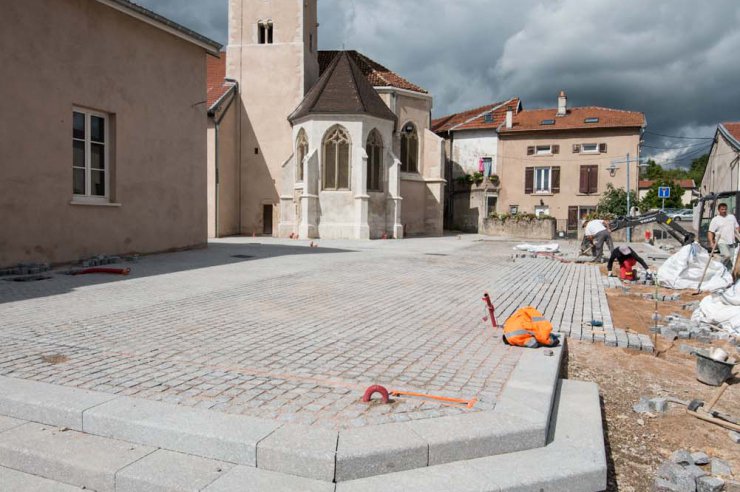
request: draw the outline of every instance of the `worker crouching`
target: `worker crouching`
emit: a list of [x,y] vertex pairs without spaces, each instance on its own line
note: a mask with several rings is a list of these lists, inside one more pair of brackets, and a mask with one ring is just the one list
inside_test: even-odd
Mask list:
[[646,262],[629,246],[621,246],[612,250],[607,266],[610,276],[613,276],[612,269],[615,260],[619,261],[620,269],[620,279],[630,281],[634,281],[637,277],[634,266],[638,263],[649,273],[649,268]]

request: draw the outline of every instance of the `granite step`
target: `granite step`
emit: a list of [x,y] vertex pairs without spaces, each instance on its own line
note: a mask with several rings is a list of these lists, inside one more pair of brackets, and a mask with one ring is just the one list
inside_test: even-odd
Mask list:
[[0,419],[0,472],[0,489],[20,492],[31,491],[70,492],[83,487],[88,490],[126,492],[201,490],[206,492],[257,491],[361,492],[366,491],[445,491],[464,490],[497,491],[532,490],[587,492],[604,490],[606,486],[606,460],[598,388],[595,384],[563,380],[559,383],[546,446],[539,448],[487,457],[453,462],[337,483],[310,479],[151,447],[15,419]]
[[459,415],[335,431],[207,410],[4,377],[0,377],[0,415],[79,432],[85,435],[133,443],[140,447],[165,450],[217,461],[331,483],[337,483],[449,463],[540,448],[546,444],[563,350],[557,348],[551,352],[542,350],[525,350],[492,410],[467,413]]

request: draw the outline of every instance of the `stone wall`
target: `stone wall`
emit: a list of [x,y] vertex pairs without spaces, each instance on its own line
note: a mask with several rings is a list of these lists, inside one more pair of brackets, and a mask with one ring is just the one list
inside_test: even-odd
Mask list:
[[486,218],[481,221],[479,233],[492,236],[508,236],[526,239],[531,239],[550,240],[556,237],[556,219],[522,219],[518,220],[514,219],[503,220],[490,218]]

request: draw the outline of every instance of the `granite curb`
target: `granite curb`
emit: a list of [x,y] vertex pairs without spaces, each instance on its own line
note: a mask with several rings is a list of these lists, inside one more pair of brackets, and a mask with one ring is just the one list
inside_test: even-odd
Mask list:
[[0,415],[81,431],[94,435],[274,472],[327,482],[341,482],[461,461],[540,448],[546,445],[562,353],[562,348],[555,348],[549,357],[546,350],[524,350],[493,410],[407,422],[336,431],[212,411],[4,377],[0,377]]

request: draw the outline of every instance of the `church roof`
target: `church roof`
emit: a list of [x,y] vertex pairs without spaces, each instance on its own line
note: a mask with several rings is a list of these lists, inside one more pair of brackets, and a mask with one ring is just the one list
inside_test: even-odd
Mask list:
[[[354,50],[345,51],[357,65],[363,74],[374,87],[393,87],[412,91],[427,94],[428,91],[414,84],[380,64],[364,55]],[[322,74],[341,51],[318,51],[318,58],[320,70]]]
[[288,118],[291,122],[311,114],[365,114],[392,121],[397,121],[396,116],[380,97],[348,52],[344,51],[338,54],[326,68],[317,82],[311,89],[296,110]]

